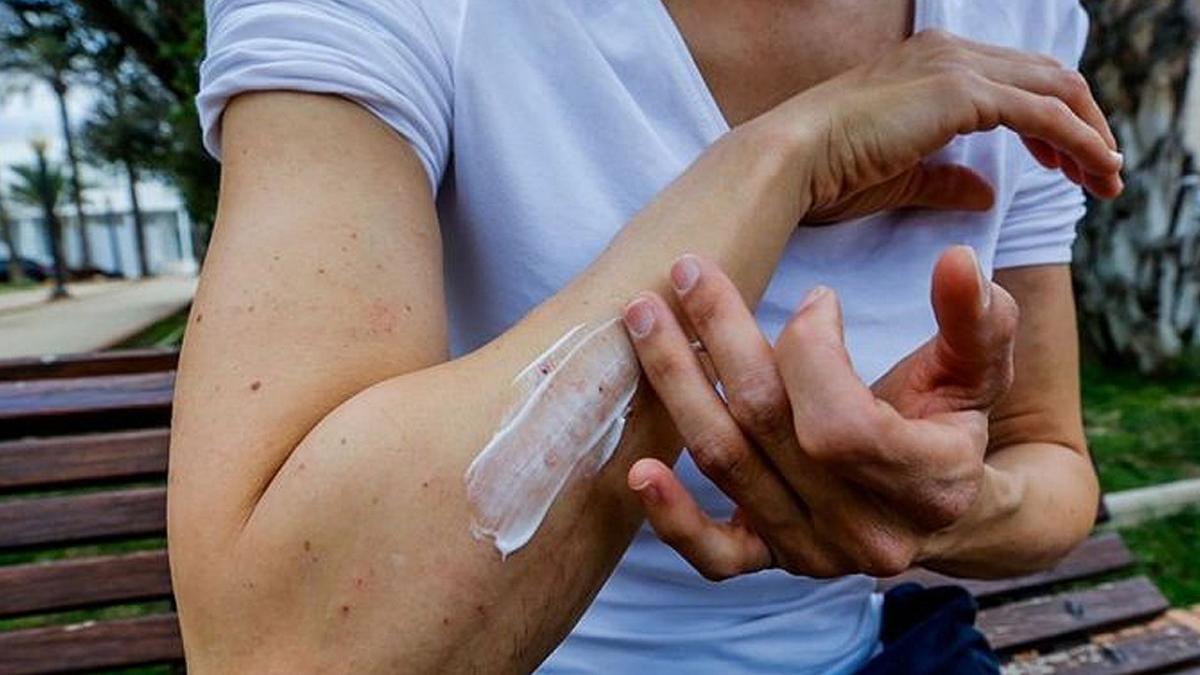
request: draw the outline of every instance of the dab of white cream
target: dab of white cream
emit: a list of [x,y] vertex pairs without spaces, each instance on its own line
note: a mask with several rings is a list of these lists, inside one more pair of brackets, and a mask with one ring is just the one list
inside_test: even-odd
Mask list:
[[502,420],[497,431],[468,468],[465,476],[468,498],[474,513],[472,532],[478,538],[491,539],[503,558],[525,545],[535,533],[556,498],[572,478],[594,475],[611,457],[620,440],[626,414],[637,386],[640,372],[636,356],[620,321],[616,318],[588,332],[582,324],[569,331],[514,378],[517,400]]

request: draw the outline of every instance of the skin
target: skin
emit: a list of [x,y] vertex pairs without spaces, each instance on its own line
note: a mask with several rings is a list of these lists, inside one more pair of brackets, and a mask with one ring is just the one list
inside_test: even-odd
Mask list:
[[957,134],[1004,124],[1040,139],[1084,168],[1092,191],[1108,196],[1119,190],[1119,161],[1091,100],[1063,70],[1033,57],[983,48],[934,33],[907,41],[880,60],[772,106],[728,134],[629,223],[591,267],[503,335],[469,356],[448,361],[437,221],[426,178],[411,148],[358,106],[334,98],[276,92],[238,96],[223,115],[224,171],[217,224],[181,359],[173,429],[168,519],[174,581],[190,669],[206,671],[528,671],[567,633],[616,563],[644,514],[625,477],[635,460],[651,457],[671,464],[681,446],[677,433],[653,394],[639,394],[615,457],[596,477],[566,489],[531,542],[503,563],[489,543],[473,540],[462,475],[512,401],[511,378],[573,325],[611,318],[642,288],[669,295],[668,268],[685,251],[718,265],[746,303],[756,303],[796,222],[868,209],[906,207],[989,208],[991,192],[964,169],[930,169],[919,162]]

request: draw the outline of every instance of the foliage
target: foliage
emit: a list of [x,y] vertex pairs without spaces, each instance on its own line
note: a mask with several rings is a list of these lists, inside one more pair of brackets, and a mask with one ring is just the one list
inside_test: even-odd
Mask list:
[[[0,0],[0,27],[13,27],[23,20],[54,27],[48,59],[0,56],[0,68],[39,77],[51,63],[68,77],[85,82],[99,93],[98,103],[89,118],[88,126],[94,130],[88,150],[93,159],[114,162],[118,147],[136,152],[133,164],[168,180],[180,190],[195,229],[194,238],[202,254],[215,211],[219,172],[216,163],[203,151],[194,99],[198,86],[198,66],[203,54],[205,26],[202,1],[162,2],[158,0]],[[118,95],[125,96],[130,108],[122,114],[113,98]],[[106,131],[116,132],[111,143],[100,139]],[[55,56],[54,48],[70,57]]]
[[43,173],[36,164],[10,167],[18,179],[10,185],[10,197],[19,203],[43,210],[56,208],[68,190],[66,174],[55,165],[48,165],[47,170]]
[[1082,65],[1126,156],[1126,192],[1113,202],[1093,202],[1079,232],[1074,270],[1083,336],[1099,356],[1110,363],[1134,363],[1144,372],[1161,372],[1190,347],[1200,345],[1200,177],[1196,176],[1198,148],[1189,148],[1185,142],[1188,84],[1200,74],[1191,72],[1200,42],[1200,0],[1084,0],[1092,20],[1092,31]]

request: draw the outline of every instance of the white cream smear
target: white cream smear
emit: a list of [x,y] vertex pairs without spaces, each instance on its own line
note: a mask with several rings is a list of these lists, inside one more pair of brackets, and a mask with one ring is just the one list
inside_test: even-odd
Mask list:
[[502,420],[497,431],[468,468],[465,477],[468,499],[474,514],[472,532],[479,539],[491,539],[503,558],[525,545],[536,532],[555,499],[572,478],[593,476],[608,462],[617,447],[640,374],[637,358],[620,319],[611,320],[589,331],[583,323],[570,330],[512,380],[517,393],[515,403]]

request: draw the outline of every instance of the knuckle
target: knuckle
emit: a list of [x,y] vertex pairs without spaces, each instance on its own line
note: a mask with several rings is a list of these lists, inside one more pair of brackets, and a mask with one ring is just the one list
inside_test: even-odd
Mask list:
[[691,451],[697,465],[706,476],[722,485],[739,485],[746,482],[749,468],[750,456],[747,446],[734,438],[731,432],[714,430],[710,429],[699,435],[691,446]]
[[1072,116],[1073,113],[1069,106],[1062,100],[1057,98],[1044,98],[1040,112],[1047,121],[1059,121],[1066,117]]
[[708,581],[717,583],[722,582],[739,575],[742,571],[734,561],[722,556],[717,556],[706,560],[701,564],[696,566],[698,572]]
[[978,91],[982,85],[980,75],[966,65],[956,63],[952,63],[943,67],[940,74],[943,85],[949,93],[959,96],[968,95]]
[[1064,82],[1064,88],[1066,92],[1071,98],[1080,99],[1090,98],[1091,94],[1090,86],[1085,77],[1080,73],[1076,71],[1065,71]]
[[642,366],[651,382],[658,384],[671,382],[679,377],[684,372],[688,365],[684,359],[684,355],[660,345],[648,354],[642,353]]
[[766,435],[790,426],[790,409],[782,384],[777,378],[767,374],[757,373],[746,377],[728,389],[728,406],[735,420],[753,433]]
[[724,298],[713,285],[704,283],[702,279],[682,300],[683,307],[688,318],[696,329],[703,333],[706,327],[719,323],[724,307]]
[[913,559],[913,553],[912,546],[896,537],[890,535],[877,532],[859,548],[857,561],[862,571],[877,577],[891,577],[902,573],[911,566]]

